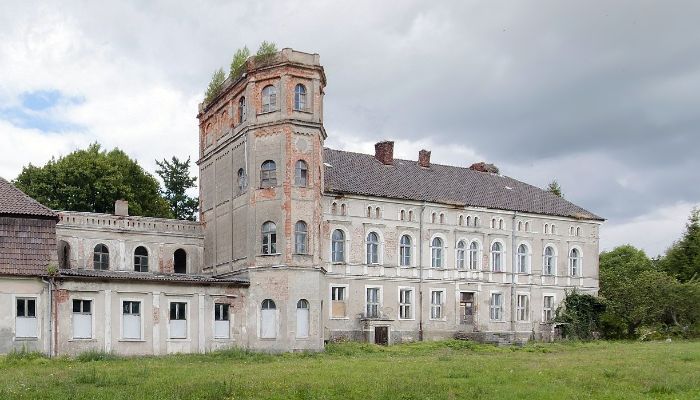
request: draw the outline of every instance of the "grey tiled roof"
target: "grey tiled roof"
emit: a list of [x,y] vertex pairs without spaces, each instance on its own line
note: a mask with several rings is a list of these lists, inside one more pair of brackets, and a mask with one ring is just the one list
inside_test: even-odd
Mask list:
[[240,277],[217,278],[209,275],[189,274],[183,274],[152,272],[121,271],[105,270],[78,269],[61,269],[59,273],[59,277],[70,277],[92,279],[121,280],[132,280],[149,281],[200,284],[248,285],[250,280]]
[[431,202],[462,206],[468,206],[594,220],[604,219],[568,201],[540,188],[497,174],[475,171],[468,168],[433,164],[428,168],[423,168],[415,161],[395,159],[393,165],[383,165],[372,155],[342,151],[324,148],[325,174],[325,190],[330,193],[351,194]]
[[57,214],[50,209],[44,206],[18,189],[0,176],[0,215],[19,215],[41,217],[57,218]]

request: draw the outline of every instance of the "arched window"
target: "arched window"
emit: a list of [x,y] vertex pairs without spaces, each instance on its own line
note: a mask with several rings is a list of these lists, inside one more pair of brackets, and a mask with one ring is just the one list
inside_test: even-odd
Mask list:
[[187,274],[187,255],[185,249],[177,249],[174,253],[174,273]]
[[518,245],[517,254],[517,273],[529,273],[529,254],[528,247],[524,244]]
[[93,266],[95,270],[109,270],[109,251],[106,245],[102,244],[97,244],[94,249],[93,258]]
[[294,109],[300,111],[304,111],[307,109],[306,94],[306,90],[305,86],[301,84],[297,84],[295,88]]
[[333,202],[331,206],[331,213],[332,215],[336,215],[337,213],[337,203],[335,202]]
[[504,228],[504,221],[503,219],[499,219],[499,225],[498,229],[499,229],[503,230]]
[[267,255],[272,254],[276,254],[276,226],[274,222],[268,221],[262,225],[261,234],[261,239],[262,243],[261,252]]
[[405,210],[401,209],[403,210],[400,210],[400,220],[403,221],[405,220],[405,214],[406,214]]
[[263,113],[277,110],[277,91],[275,87],[271,85],[267,85],[262,91],[262,111]]
[[372,214],[372,207],[370,206],[368,206],[367,209],[366,217],[369,218],[371,218]]
[[345,216],[346,214],[346,206],[343,202],[343,204],[341,204],[341,215]]
[[306,162],[303,160],[297,160],[295,167],[295,186],[306,187],[307,185],[308,167]]
[[261,164],[261,176],[260,174],[261,181],[261,188],[267,188],[272,187],[277,185],[276,176],[276,163],[271,160],[267,160]]
[[474,227],[478,227],[479,225],[479,217],[474,217]]
[[240,168],[237,173],[237,183],[239,191],[239,193],[241,193],[245,192],[247,185],[245,172],[243,168]]
[[471,226],[471,218],[472,220],[471,216],[467,216],[466,219],[466,226]]
[[297,303],[297,316],[296,323],[297,321],[296,338],[305,338],[309,337],[309,316],[310,312],[309,307],[309,302],[305,299],[300,299]]
[[518,231],[521,231],[522,229],[522,222],[520,221],[518,221],[517,228]]
[[496,228],[496,219],[494,218],[492,218],[491,223],[491,228],[494,229]]
[[461,240],[460,240],[457,245],[456,260],[456,265],[457,269],[464,269],[465,267],[466,249],[466,245],[465,241]]
[[544,251],[543,272],[546,275],[555,275],[555,268],[556,264],[555,257],[555,251],[551,246],[547,246]]
[[574,228],[572,225],[570,228],[570,233],[569,231],[570,236],[573,236],[574,234]]
[[277,320],[276,305],[274,301],[270,299],[266,299],[262,301],[261,310],[261,324],[260,337],[269,339],[276,338],[277,326]]
[[525,221],[525,225],[524,227],[526,232],[529,232],[530,230],[530,224],[528,220],[526,223]]
[[71,252],[70,244],[68,242],[61,240],[58,245],[58,254],[59,268],[63,269],[66,268],[70,268]]
[[576,230],[576,236],[580,236],[581,232],[581,228],[579,227],[577,227]]
[[413,211],[411,210],[409,210],[408,217],[408,221],[413,221]]
[[298,221],[295,225],[295,254],[308,254],[308,247],[307,242],[308,244],[307,224],[303,221]]
[[443,243],[442,238],[436,237],[432,240],[431,247],[431,268],[443,268]]
[[375,216],[378,220],[381,216],[381,209],[378,207],[376,207],[375,212]]
[[238,110],[239,114],[239,123],[241,123],[246,120],[246,102],[245,97],[241,97],[239,100]]
[[445,216],[442,212],[440,215],[440,224],[444,224],[445,222]]
[[556,234],[556,227],[553,223],[551,226],[551,234]]
[[431,216],[431,223],[434,223],[432,224],[436,223],[436,213],[432,213]]
[[411,266],[411,238],[407,235],[403,235],[400,240],[400,266],[404,267]]
[[502,257],[503,247],[500,242],[494,242],[491,247],[491,267],[492,271],[496,272],[500,272],[503,270],[502,261]]
[[570,276],[575,277],[580,276],[581,272],[581,258],[580,253],[578,249],[575,248],[570,250],[569,262]]
[[134,270],[138,272],[148,272],[148,252],[146,248],[142,246],[140,246],[135,249],[134,254]]
[[339,229],[333,230],[332,239],[332,262],[344,262],[345,260],[344,256],[345,252],[345,235],[343,231]]
[[469,269],[474,270],[478,269],[479,257],[479,245],[476,241],[472,241],[470,244],[469,249]]
[[461,215],[459,215],[458,221],[458,225],[461,226],[465,225],[464,224],[464,217]]
[[544,224],[544,232],[545,234],[549,234],[549,226],[548,224]]
[[378,234],[374,232],[370,232],[367,237],[367,264],[379,264],[379,239]]

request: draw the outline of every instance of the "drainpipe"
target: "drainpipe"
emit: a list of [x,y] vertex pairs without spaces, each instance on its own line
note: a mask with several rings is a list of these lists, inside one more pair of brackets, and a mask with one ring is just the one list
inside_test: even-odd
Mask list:
[[516,310],[515,299],[516,273],[517,257],[515,229],[516,223],[516,219],[517,213],[513,211],[512,222],[511,245],[512,259],[511,270],[512,268],[511,276],[511,280],[510,301],[511,305],[510,320],[510,329],[515,338],[515,324]]
[[419,340],[423,342],[423,262],[422,264],[423,256],[423,222],[425,206],[425,202],[421,205],[421,210],[419,214],[419,234],[418,245],[419,253],[418,257],[419,279],[419,304],[418,308],[419,316]]

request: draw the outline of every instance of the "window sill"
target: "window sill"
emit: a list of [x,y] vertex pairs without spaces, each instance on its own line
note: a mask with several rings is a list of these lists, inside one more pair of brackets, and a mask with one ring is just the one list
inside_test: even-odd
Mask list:
[[346,316],[344,317],[330,317],[330,320],[349,320],[350,318]]
[[147,341],[143,339],[127,339],[121,338],[123,339],[119,339],[118,342],[127,342],[140,343],[144,343]]
[[231,337],[214,337],[213,340],[216,341],[222,341],[220,342],[229,341],[233,340],[231,338]]
[[314,256],[312,254],[304,253],[293,253],[294,256],[296,256],[309,257],[310,258]]
[[68,340],[70,342],[97,342],[97,339],[93,338],[73,338]]
[[398,321],[415,321],[415,318],[406,319],[400,318],[398,318]]
[[277,341],[277,340],[276,336],[275,338],[260,338],[261,341],[269,342],[273,342]]
[[256,115],[260,116],[268,114],[271,114],[280,111],[280,109],[275,109],[267,111],[262,111]]
[[260,254],[257,256],[264,257],[268,257],[279,256],[283,254],[281,253],[273,253],[269,254]]
[[37,341],[39,340],[38,336],[36,337],[16,337],[15,336],[14,341],[28,342]]
[[296,112],[308,114],[313,114],[313,110],[312,112],[311,109],[293,109],[294,112]]
[[191,339],[185,338],[169,338],[168,337],[167,342],[191,342]]
[[509,321],[497,320],[489,320],[489,322],[494,323],[502,323],[504,324],[508,322]]
[[348,264],[344,261],[340,261],[342,262],[331,262],[332,265],[344,265]]

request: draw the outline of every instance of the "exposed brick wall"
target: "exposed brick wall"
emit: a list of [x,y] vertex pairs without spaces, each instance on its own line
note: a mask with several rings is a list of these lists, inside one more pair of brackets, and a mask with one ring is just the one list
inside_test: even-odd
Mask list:
[[430,160],[431,152],[426,150],[420,150],[419,153],[419,157],[418,162],[421,167],[425,167],[426,168],[430,167]]
[[382,141],[375,144],[375,158],[384,164],[388,165],[393,164],[393,157],[394,141]]

